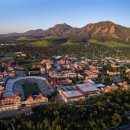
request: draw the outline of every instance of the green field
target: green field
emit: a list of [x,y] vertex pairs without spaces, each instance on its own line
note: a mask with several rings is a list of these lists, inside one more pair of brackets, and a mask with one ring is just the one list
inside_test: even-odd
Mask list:
[[113,48],[116,47],[122,47],[126,48],[130,47],[130,45],[128,44],[123,43],[114,41],[105,41],[105,42],[94,40],[89,40],[90,45],[91,44],[94,44],[101,45]]
[[16,40],[23,40],[21,41],[28,40],[35,40],[35,38],[24,36],[21,37]]
[[30,44],[33,46],[43,47],[47,47],[53,44],[51,44],[51,43],[46,40],[39,40],[41,41],[37,41],[33,43]]
[[23,89],[25,97],[26,98],[30,95],[34,94],[35,93],[39,93],[40,91],[40,90],[37,83],[31,83],[33,84],[27,83],[23,85]]

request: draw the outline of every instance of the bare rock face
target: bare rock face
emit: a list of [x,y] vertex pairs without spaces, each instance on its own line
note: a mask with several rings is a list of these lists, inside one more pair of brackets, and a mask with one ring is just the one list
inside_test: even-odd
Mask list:
[[115,26],[111,26],[109,32],[110,35],[115,33],[116,29],[116,27]]
[[128,36],[125,40],[125,42],[129,42],[130,44],[130,36]]
[[101,32],[102,28],[100,27],[98,27],[93,34],[94,35]]
[[103,33],[108,33],[109,29],[108,27],[102,30]]

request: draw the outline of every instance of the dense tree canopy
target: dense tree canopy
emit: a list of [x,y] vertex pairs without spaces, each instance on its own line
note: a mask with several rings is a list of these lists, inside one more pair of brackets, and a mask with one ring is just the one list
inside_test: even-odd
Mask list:
[[5,54],[12,53],[19,51],[21,51],[27,53],[30,59],[39,59],[43,57],[44,56],[51,56],[49,57],[56,55],[61,55],[68,54],[76,56],[84,56],[88,58],[96,58],[108,56],[115,57],[119,56],[120,57],[130,57],[129,48],[111,48],[99,45],[87,44],[74,44],[72,45],[56,45],[49,47],[35,47],[27,45],[23,45],[9,46],[4,46],[0,47],[1,55]]
[[[32,114],[28,114],[18,115],[12,118],[12,122],[14,123],[16,129],[19,130],[76,130],[74,129],[81,130],[103,130],[110,127],[114,127],[128,122],[127,115],[130,110],[130,91],[119,90],[113,92],[102,95],[96,98],[91,98],[83,102],[78,103],[82,106],[77,106],[64,104],[60,104],[55,102],[49,105],[39,106],[32,109]],[[0,127],[5,129],[5,126]],[[7,124],[7,128],[9,129],[8,126]]]

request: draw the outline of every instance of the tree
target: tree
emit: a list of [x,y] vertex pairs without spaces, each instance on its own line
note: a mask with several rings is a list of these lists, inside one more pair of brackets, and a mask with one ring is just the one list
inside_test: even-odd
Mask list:
[[114,113],[114,115],[112,117],[112,124],[113,126],[118,125],[121,121],[121,117],[118,113]]
[[56,130],[62,130],[60,125],[56,125]]

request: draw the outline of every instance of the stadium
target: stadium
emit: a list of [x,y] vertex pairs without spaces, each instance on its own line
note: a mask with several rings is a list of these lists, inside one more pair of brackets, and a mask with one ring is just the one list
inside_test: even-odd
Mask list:
[[36,94],[40,92],[41,93],[47,96],[51,94],[54,90],[50,85],[46,79],[42,77],[34,76],[25,76],[27,77],[22,77],[14,79],[9,79],[6,84],[4,96],[9,96],[13,95],[17,93],[21,93],[22,95],[22,100],[24,100],[30,95]]

